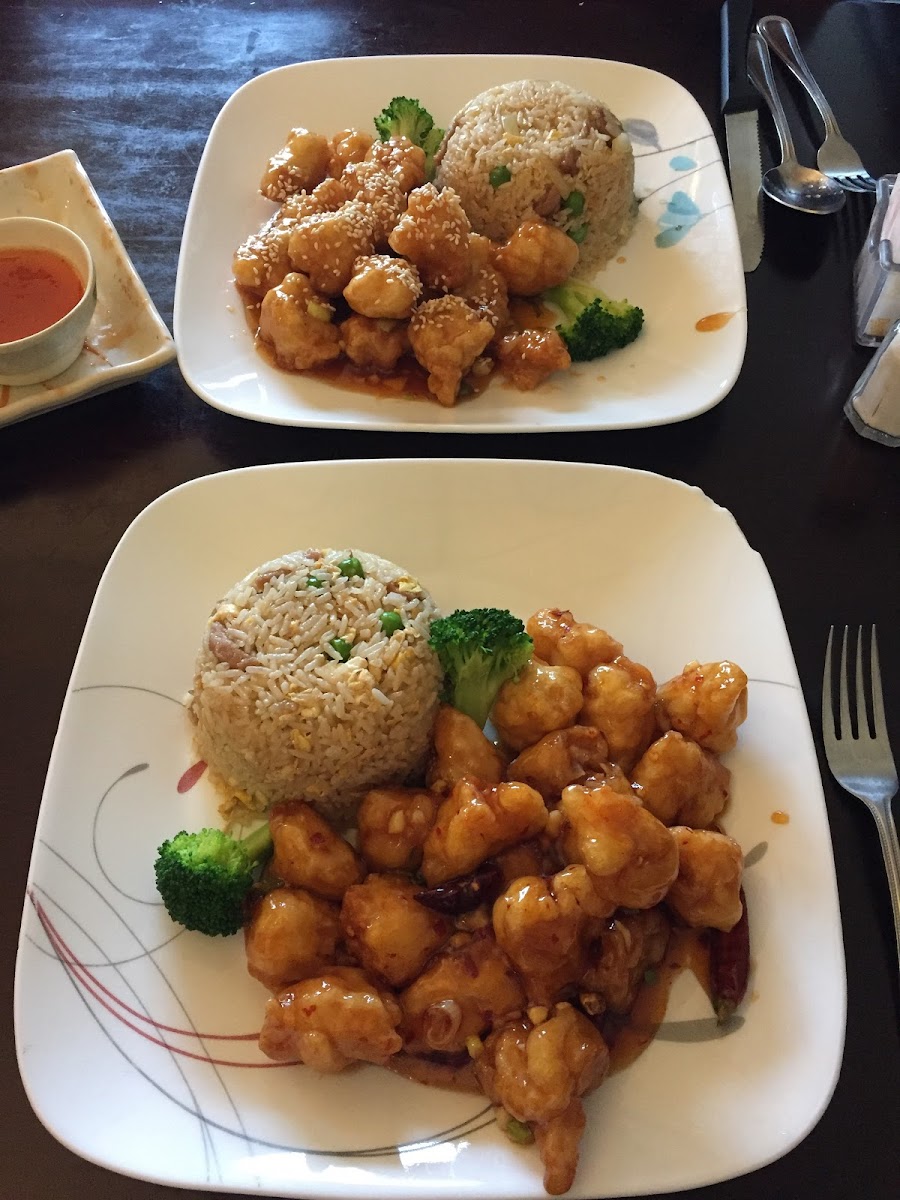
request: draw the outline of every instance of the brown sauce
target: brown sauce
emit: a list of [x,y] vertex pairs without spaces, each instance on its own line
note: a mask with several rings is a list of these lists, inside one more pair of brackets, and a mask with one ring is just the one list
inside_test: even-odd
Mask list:
[[72,310],[84,294],[84,285],[75,269],[66,259],[52,251],[37,247],[9,247],[0,249],[0,343],[12,342],[32,335],[50,327]]
[[780,825],[785,825],[789,823],[790,817],[788,813],[780,810],[773,811],[770,816],[770,820],[774,823]]
[[683,970],[690,970],[695,976],[706,994],[710,994],[711,988],[708,943],[701,930],[673,929],[664,959],[654,970],[652,981],[646,983],[640,988],[634,1005],[611,1040],[610,1073],[616,1073],[629,1067],[650,1045],[664,1020],[672,987]]
[[699,332],[711,332],[719,330],[729,323],[736,313],[732,312],[717,312],[701,318],[696,322],[695,329]]
[[385,1064],[388,1069],[406,1079],[429,1086],[473,1094],[483,1094],[475,1076],[474,1065],[470,1062],[461,1066],[455,1066],[424,1059],[411,1054],[401,1053],[391,1057]]

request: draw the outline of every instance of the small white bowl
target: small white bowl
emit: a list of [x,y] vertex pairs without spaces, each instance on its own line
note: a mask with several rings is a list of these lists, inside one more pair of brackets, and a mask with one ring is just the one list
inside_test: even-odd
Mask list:
[[0,249],[12,247],[33,247],[54,251],[70,263],[84,285],[83,296],[70,311],[52,325],[31,335],[14,341],[0,342],[0,385],[23,385],[39,383],[62,373],[79,357],[96,304],[96,285],[93,259],[85,242],[67,227],[46,219],[27,217],[0,218]]

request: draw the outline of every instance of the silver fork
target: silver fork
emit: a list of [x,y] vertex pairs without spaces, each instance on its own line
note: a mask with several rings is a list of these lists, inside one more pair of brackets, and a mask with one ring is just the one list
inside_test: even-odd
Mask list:
[[818,152],[817,165],[823,173],[836,179],[845,190],[853,192],[874,192],[877,182],[866,169],[854,147],[843,137],[832,110],[813,75],[803,54],[791,23],[784,17],[772,15],[761,17],[757,23],[757,30],[767,43],[803,85],[818,109],[825,127],[825,138]]
[[[875,628],[873,624],[871,635],[870,666],[871,690],[868,706],[863,671],[863,629],[859,628],[856,641],[855,686],[855,711],[851,710],[849,681],[853,664],[848,665],[848,630],[845,625],[841,648],[839,678],[839,707],[837,720],[834,713],[832,682],[832,646],[834,627],[829,630],[824,669],[822,704],[822,724],[824,745],[829,768],[842,788],[865,803],[875,820],[886,868],[892,905],[899,964],[900,960],[900,848],[890,802],[898,790],[898,777],[887,733]],[[867,708],[871,711],[871,734]],[[854,722],[858,733],[852,735]]]

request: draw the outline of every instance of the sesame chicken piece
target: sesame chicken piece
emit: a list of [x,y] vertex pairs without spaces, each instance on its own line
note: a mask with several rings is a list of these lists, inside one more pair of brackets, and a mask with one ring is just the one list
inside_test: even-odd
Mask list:
[[328,175],[337,179],[349,164],[363,161],[369,152],[373,142],[373,137],[367,133],[350,127],[335,133],[328,143],[329,155],[327,169]]
[[505,334],[497,343],[497,357],[500,369],[520,391],[528,391],[536,388],[555,371],[568,369],[571,365],[571,357],[565,344],[555,329],[545,329]]
[[424,150],[402,135],[397,135],[386,140],[373,142],[368,157],[388,173],[394,177],[405,193],[424,184],[426,179]]
[[277,286],[292,269],[288,251],[289,240],[295,224],[293,219],[284,215],[282,209],[268,219],[258,231],[251,234],[236,250],[232,263],[232,270],[236,284],[261,298],[271,289]]
[[381,372],[387,372],[393,369],[399,359],[408,347],[407,326],[406,321],[394,321],[386,319],[375,319],[359,315],[353,315],[340,324],[341,345],[345,354],[357,366]]
[[273,347],[279,364],[289,369],[302,370],[316,366],[338,357],[340,353],[340,336],[337,326],[332,323],[333,309],[314,289],[305,275],[291,271],[278,286],[266,293],[261,305],[259,325],[259,338]]
[[530,219],[522,222],[505,243],[495,249],[493,255],[494,266],[505,278],[510,293],[519,296],[535,295],[546,289],[561,284],[571,273],[578,261],[579,251],[577,244],[565,233],[541,220]]
[[345,188],[338,179],[327,178],[309,192],[299,192],[287,198],[280,212],[286,218],[292,218],[294,222],[313,213],[336,211],[350,198]]
[[353,265],[352,277],[342,293],[352,309],[365,317],[401,320],[410,316],[422,289],[421,281],[414,265],[405,260],[386,255],[361,255]]
[[469,243],[470,225],[457,193],[449,186],[439,192],[433,184],[427,183],[410,193],[406,210],[388,239],[390,246],[396,253],[408,258],[417,265],[425,286],[446,290],[461,286],[468,278],[471,262],[471,249]]
[[417,308],[409,324],[409,339],[414,355],[422,367],[429,372],[428,387],[443,406],[454,406],[462,378],[489,343],[493,335],[493,327],[488,319],[481,316],[460,297],[448,295],[424,303]]
[[317,290],[327,296],[340,294],[350,279],[354,262],[359,256],[371,253],[374,248],[373,222],[364,205],[357,201],[348,201],[334,212],[316,213],[304,218],[297,223],[291,235],[288,250],[294,269],[306,273]]
[[260,193],[270,200],[281,202],[294,192],[309,191],[322,181],[327,173],[330,154],[328,140],[301,127],[290,129],[284,147],[269,159],[260,184]]
[[506,281],[491,264],[489,239],[472,232],[469,236],[471,253],[471,267],[469,276],[463,284],[454,290],[454,294],[461,296],[481,315],[491,321],[495,334],[509,326],[510,318]]
[[406,193],[394,177],[375,162],[368,160],[362,162],[349,164],[341,176],[341,184],[348,195],[365,207],[373,224],[374,243],[376,247],[387,248],[389,236],[397,224],[406,206]]

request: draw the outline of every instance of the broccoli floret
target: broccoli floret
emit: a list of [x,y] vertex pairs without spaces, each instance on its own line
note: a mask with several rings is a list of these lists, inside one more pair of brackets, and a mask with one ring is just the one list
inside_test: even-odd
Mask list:
[[435,620],[431,625],[430,644],[437,654],[445,673],[445,699],[454,707],[471,717],[480,727],[484,726],[497,695],[504,682],[518,674],[531,658],[534,644],[521,621],[506,610],[491,608],[457,610],[448,617]]
[[394,98],[373,121],[381,141],[386,141],[393,136],[404,136],[424,150],[426,158],[425,164],[426,176],[429,180],[434,174],[434,156],[444,136],[444,130],[436,126],[432,117],[418,100],[400,96]]
[[221,830],[209,828],[194,833],[180,832],[159,847],[155,868],[157,889],[171,918],[187,928],[212,936],[234,934],[242,927],[244,913],[244,902],[253,883],[255,866],[271,851],[273,839],[267,822],[242,840],[236,840]]
[[644,311],[625,300],[612,300],[599,290],[580,280],[570,279],[559,286],[543,292],[541,297],[560,309],[565,319],[556,325],[557,330],[565,342],[573,361],[586,361],[601,357],[634,341],[643,329]]

